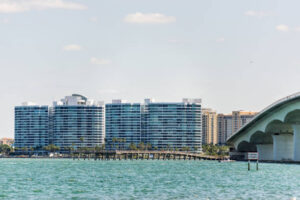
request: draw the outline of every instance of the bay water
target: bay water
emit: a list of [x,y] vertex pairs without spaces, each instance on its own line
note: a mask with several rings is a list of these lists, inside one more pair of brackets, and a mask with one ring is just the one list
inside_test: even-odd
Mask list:
[[106,161],[59,159],[0,159],[0,199],[125,199],[154,199],[158,200],[171,199],[294,199],[300,199],[300,165],[284,164],[276,164],[260,163],[258,172],[255,169],[255,163],[251,164],[252,170],[248,171],[246,162],[219,163],[215,161],[153,160],[116,160]]

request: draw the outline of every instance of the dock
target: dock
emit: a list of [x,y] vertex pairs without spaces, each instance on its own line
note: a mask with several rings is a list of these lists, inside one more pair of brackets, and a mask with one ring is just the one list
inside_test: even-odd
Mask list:
[[105,160],[220,160],[224,159],[224,157],[212,156],[196,153],[189,152],[175,151],[160,151],[138,150],[116,150],[114,151],[110,151],[90,152],[86,152],[83,154],[79,152],[75,152],[72,154],[72,158],[75,159],[84,159]]

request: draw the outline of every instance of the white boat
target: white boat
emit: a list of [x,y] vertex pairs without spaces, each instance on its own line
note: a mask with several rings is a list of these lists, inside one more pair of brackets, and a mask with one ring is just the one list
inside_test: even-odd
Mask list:
[[224,160],[220,160],[218,161],[223,163],[224,162],[235,162],[235,160],[225,159]]

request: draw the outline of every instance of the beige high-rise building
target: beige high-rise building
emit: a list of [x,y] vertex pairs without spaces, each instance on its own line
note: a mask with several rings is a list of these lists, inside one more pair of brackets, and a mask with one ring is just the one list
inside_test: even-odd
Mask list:
[[218,144],[225,144],[227,139],[239,129],[251,120],[257,113],[258,112],[244,111],[232,111],[232,113],[230,114],[218,114]]
[[247,123],[257,114],[257,112],[245,111],[233,111],[232,114],[232,133],[234,133]]
[[216,144],[218,143],[218,139],[217,122],[217,113],[211,109],[204,109],[206,108],[202,109],[202,144]]

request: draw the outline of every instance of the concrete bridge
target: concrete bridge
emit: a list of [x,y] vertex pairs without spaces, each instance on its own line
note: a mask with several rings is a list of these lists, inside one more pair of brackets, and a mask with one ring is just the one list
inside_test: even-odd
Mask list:
[[259,159],[267,161],[291,161],[300,162],[300,92],[279,100],[269,106],[263,110],[250,121],[227,140],[227,144],[232,144],[235,148],[235,152],[246,152],[257,151],[259,154]]

